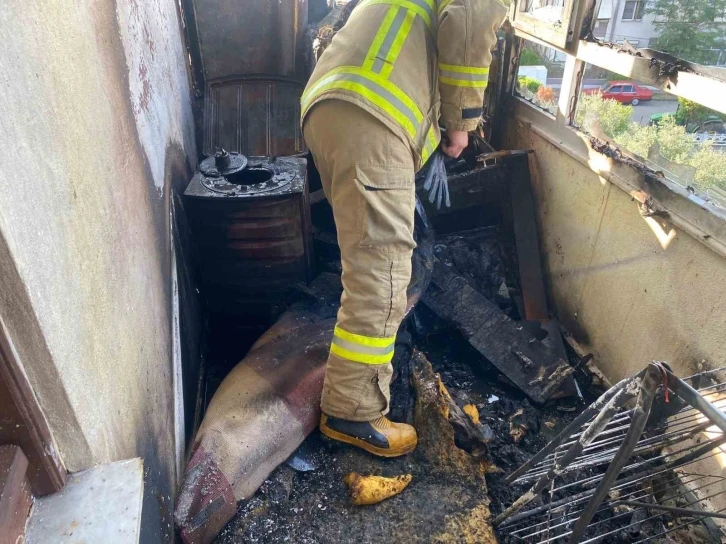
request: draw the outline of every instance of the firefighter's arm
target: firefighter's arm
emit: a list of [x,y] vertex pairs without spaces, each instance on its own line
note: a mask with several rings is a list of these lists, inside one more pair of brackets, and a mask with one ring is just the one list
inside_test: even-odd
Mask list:
[[475,129],[482,114],[483,98],[488,79],[488,72],[491,59],[491,51],[496,42],[496,32],[506,16],[508,0],[439,0],[439,21],[438,34],[439,88],[441,100],[441,122],[448,131],[470,131]]

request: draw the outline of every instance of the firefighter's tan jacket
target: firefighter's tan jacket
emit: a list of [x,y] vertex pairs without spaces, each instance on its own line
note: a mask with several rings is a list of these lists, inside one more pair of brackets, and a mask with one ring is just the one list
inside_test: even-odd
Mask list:
[[417,169],[421,167],[436,148],[440,139],[438,119],[447,130],[474,130],[482,113],[483,96],[487,83],[492,49],[496,41],[495,33],[505,17],[509,0],[361,0],[345,25],[336,35],[319,60],[302,97],[302,120],[314,104],[323,99],[334,98],[351,102],[373,114],[413,147]]

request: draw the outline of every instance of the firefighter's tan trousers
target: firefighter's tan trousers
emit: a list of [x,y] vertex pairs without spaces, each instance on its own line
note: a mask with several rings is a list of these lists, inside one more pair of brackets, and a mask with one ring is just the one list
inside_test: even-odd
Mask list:
[[369,421],[386,414],[389,408],[393,348],[395,337],[406,307],[406,291],[410,280],[412,251],[415,247],[413,232],[415,200],[414,163],[411,148],[372,115],[352,103],[330,99],[319,103],[307,115],[304,126],[304,137],[321,175],[324,191],[333,209],[341,255],[343,291],[335,333],[328,360],[321,405],[323,412],[329,415],[355,421]]

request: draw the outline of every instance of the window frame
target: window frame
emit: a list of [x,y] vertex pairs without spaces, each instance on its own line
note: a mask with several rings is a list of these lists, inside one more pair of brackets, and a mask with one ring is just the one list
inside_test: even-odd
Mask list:
[[[643,20],[644,15],[643,11],[645,6],[644,0],[625,0],[623,7],[623,13],[621,17],[621,21],[626,22],[639,22]],[[629,3],[635,4],[633,11],[632,17],[628,18],[625,17],[625,11]]]
[[[680,69],[668,71],[663,69],[673,58],[648,49],[623,48],[594,38],[592,34],[601,0],[576,0],[572,13],[577,38],[561,45],[550,40],[546,33],[535,35],[518,25],[511,25],[507,32],[508,47],[511,53],[508,73],[502,78],[507,84],[504,95],[513,102],[500,110],[514,113],[515,122],[524,122],[530,129],[592,169],[596,173],[629,193],[634,191],[651,196],[675,226],[688,233],[722,256],[726,257],[726,211],[704,201],[678,183],[662,177],[640,159],[610,142],[611,150],[624,159],[618,160],[603,157],[610,165],[609,172],[602,172],[593,167],[591,157],[600,153],[593,148],[591,138],[574,126],[574,115],[580,95],[580,85],[586,64],[598,66],[644,85],[651,86],[679,97],[694,101],[720,113],[726,114],[726,102],[717,98],[726,95],[726,75],[683,61]],[[515,95],[513,82],[516,78],[520,45],[522,38],[551,48],[567,55],[556,116]],[[520,0],[514,0],[512,10],[516,9]]]
[[563,14],[561,25],[557,26],[537,18],[526,12],[518,11],[524,0],[514,0],[510,6],[509,19],[512,27],[528,34],[540,36],[544,40],[561,48],[565,48],[568,44],[572,42],[575,36],[575,25],[578,5],[580,4],[580,0],[564,0],[563,5]]

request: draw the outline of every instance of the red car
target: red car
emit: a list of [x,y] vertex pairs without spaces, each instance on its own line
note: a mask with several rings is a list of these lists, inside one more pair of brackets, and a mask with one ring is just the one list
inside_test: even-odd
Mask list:
[[652,91],[631,81],[611,81],[604,84],[598,89],[587,89],[582,92],[585,94],[592,94],[601,93],[603,99],[610,99],[615,100],[623,104],[628,104],[637,105],[641,102],[652,100],[653,95]]

